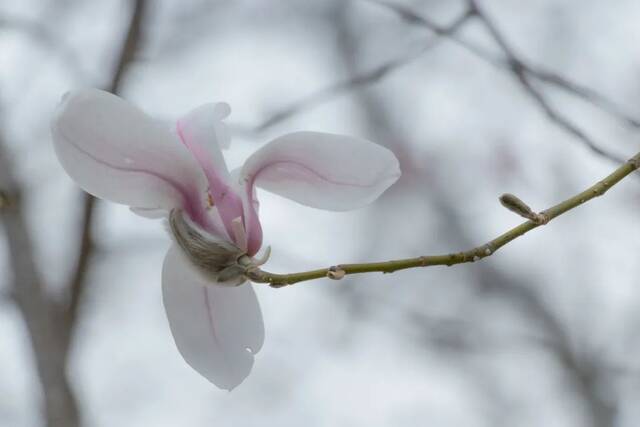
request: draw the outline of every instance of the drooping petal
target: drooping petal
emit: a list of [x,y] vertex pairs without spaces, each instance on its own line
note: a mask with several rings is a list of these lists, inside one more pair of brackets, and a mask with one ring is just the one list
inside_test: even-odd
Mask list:
[[373,201],[398,179],[401,174],[398,161],[393,153],[380,145],[361,139],[345,136],[313,132],[297,132],[280,137],[268,143],[249,157],[242,169],[241,177],[250,189],[254,184],[269,191],[291,199],[305,205],[317,208],[338,211],[342,211],[361,207]]
[[[228,145],[229,137],[226,127],[222,121],[230,112],[229,106],[223,103],[204,105],[193,110],[177,122],[176,130],[180,138],[201,167],[208,181],[208,191],[211,197],[211,203],[215,205],[229,237],[234,238],[233,221],[237,218],[242,218],[243,213],[242,202],[239,196],[230,188],[229,173],[221,149],[223,145]],[[245,246],[246,242],[236,242],[239,246]]]
[[220,388],[231,390],[242,382],[251,370],[255,354],[260,350],[264,339],[264,329],[261,312],[251,283],[233,287],[223,287],[208,283],[190,264],[175,244],[167,254],[163,268],[163,299],[171,330],[177,346],[184,359],[198,372]]
[[110,93],[95,89],[83,89],[66,94],[58,108],[52,123],[52,133],[56,154],[68,174],[86,191],[101,198],[143,209],[170,209],[180,206],[199,222],[203,214],[206,185],[206,179],[188,152],[169,130],[133,105]]

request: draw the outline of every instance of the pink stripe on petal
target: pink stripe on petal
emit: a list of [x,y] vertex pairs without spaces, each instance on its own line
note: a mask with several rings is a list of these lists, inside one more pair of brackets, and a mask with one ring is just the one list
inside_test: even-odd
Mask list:
[[94,89],[82,89],[67,94],[56,110],[51,126],[55,152],[66,171],[84,190],[100,198],[142,209],[167,211],[177,208],[184,209],[195,221],[203,222],[206,214],[205,206],[200,199],[207,186],[206,178],[193,157],[183,145],[176,142],[176,137],[168,128],[150,117],[138,108],[113,94]]
[[165,259],[162,272],[162,290],[163,300],[171,331],[179,351],[189,365],[206,378],[220,388],[231,390],[242,382],[249,374],[253,365],[255,354],[261,349],[264,339],[264,328],[262,316],[254,290],[250,284],[234,287],[227,287],[215,285],[201,275],[184,256],[181,249],[173,245]]
[[[96,164],[112,170],[128,173],[145,175],[156,178],[166,183],[180,194],[182,199],[182,204],[181,208],[185,210],[192,220],[202,225],[207,223],[205,212],[201,203],[197,198],[197,192],[195,184],[191,185],[187,182],[183,183],[176,180],[169,175],[165,175],[150,169],[146,169],[140,166],[118,165],[97,157],[77,144],[71,139],[67,137],[66,141],[68,145],[72,147],[79,153],[85,156]],[[58,132],[62,135],[64,133]]]
[[386,148],[362,139],[339,135],[314,132],[297,132],[279,137],[264,146],[249,157],[242,168],[241,177],[253,181],[262,188],[308,206],[327,210],[342,211],[359,208],[375,200],[400,177],[399,164],[394,154]]

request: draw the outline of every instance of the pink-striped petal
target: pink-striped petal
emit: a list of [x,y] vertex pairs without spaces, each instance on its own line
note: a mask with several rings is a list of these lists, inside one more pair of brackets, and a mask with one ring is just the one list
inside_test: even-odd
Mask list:
[[270,142],[254,153],[245,163],[241,172],[241,179],[251,188],[255,185],[305,205],[326,210],[343,211],[361,207],[373,201],[400,177],[399,162],[392,152],[381,146],[365,140],[346,136],[314,132],[297,132],[280,137]]
[[66,95],[58,108],[52,123],[52,133],[55,150],[62,165],[74,181],[86,191],[98,197],[142,209],[163,209],[182,208],[197,222],[204,221],[204,201],[206,197],[206,179],[189,153],[169,130],[133,105],[114,95],[97,89],[85,89],[72,92]]
[[[221,147],[227,144],[229,139],[225,125],[222,121],[230,112],[228,105],[223,103],[207,104],[193,110],[177,122],[177,132],[182,141],[200,166],[208,181],[208,190],[211,202],[217,209],[228,236],[233,239],[235,235],[233,223],[236,218],[243,219],[243,208],[241,199],[230,186],[228,170],[222,154]],[[239,247],[246,246],[246,242],[235,242]]]
[[254,356],[261,348],[264,340],[264,329],[261,312],[252,285],[248,283],[234,287],[224,287],[209,283],[199,274],[184,256],[177,246],[173,246],[166,256],[163,269],[163,299],[171,330],[179,351],[190,366],[220,388],[231,390],[242,382],[249,374],[253,366]]

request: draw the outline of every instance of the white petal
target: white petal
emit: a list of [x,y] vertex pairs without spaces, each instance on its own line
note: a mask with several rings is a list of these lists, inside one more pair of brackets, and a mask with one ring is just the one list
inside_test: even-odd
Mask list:
[[222,103],[216,104],[205,104],[193,110],[185,116],[178,120],[176,127],[178,135],[200,166],[208,181],[208,191],[219,213],[226,232],[229,236],[233,236],[232,221],[243,214],[242,200],[233,192],[229,184],[229,173],[220,146],[230,139],[222,119],[228,115],[230,111],[229,105]]
[[384,147],[368,141],[346,136],[313,132],[299,132],[281,136],[267,144],[252,155],[243,166],[241,176],[249,185],[253,183],[269,191],[291,199],[305,205],[317,208],[340,211],[362,207],[375,199],[399,178],[400,172],[398,161],[393,153]]
[[166,210],[162,209],[148,208],[144,208],[130,207],[130,211],[135,214],[142,217],[150,219],[160,219],[168,217],[168,213]]
[[261,312],[252,285],[247,283],[236,287],[224,287],[207,283],[185,258],[177,246],[173,246],[167,254],[163,269],[163,299],[171,330],[178,348],[185,360],[198,372],[220,388],[231,390],[245,379],[250,372],[254,361],[254,354],[260,350],[264,339],[264,329]]
[[115,95],[95,89],[85,89],[72,92],[64,97],[52,122],[52,135],[57,156],[68,174],[86,191],[98,197],[140,208],[160,208],[167,209],[201,202],[206,188],[205,177],[189,153],[177,138],[162,124],[152,119],[139,109]]
[[[222,120],[230,114],[230,108],[228,104],[224,103],[208,103],[194,109],[178,120],[178,130],[182,133],[183,141],[192,151],[201,165],[211,162],[216,171],[223,173],[225,179],[228,179],[228,170],[221,149],[230,147],[230,134],[225,124]],[[207,157],[201,159],[200,160],[200,154]]]

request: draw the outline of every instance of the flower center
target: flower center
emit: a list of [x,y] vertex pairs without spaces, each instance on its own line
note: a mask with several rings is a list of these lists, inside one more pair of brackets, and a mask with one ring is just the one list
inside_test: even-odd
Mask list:
[[182,210],[175,209],[170,212],[169,219],[169,227],[173,237],[193,266],[215,284],[226,286],[238,286],[247,280],[246,274],[248,270],[263,264],[269,258],[270,248],[266,250],[265,255],[259,259],[253,259],[246,254],[246,233],[243,223],[242,218],[238,217],[233,221],[233,229],[236,241],[244,243],[244,248],[239,247],[232,243],[209,233],[191,220]]

